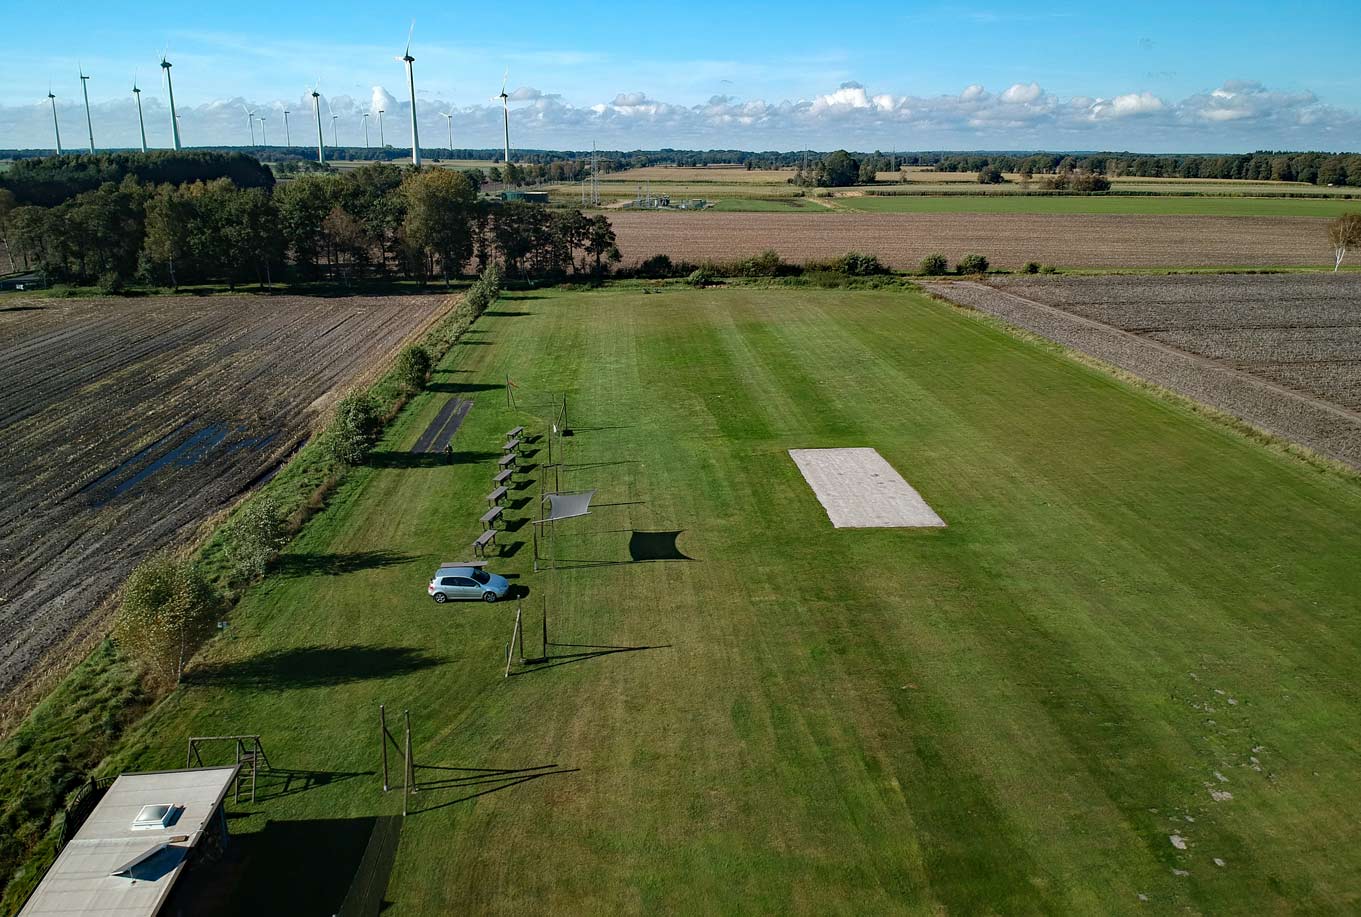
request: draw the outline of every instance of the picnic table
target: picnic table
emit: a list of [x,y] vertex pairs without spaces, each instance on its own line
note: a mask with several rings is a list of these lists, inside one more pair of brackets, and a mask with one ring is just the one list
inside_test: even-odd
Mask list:
[[496,504],[505,497],[508,491],[507,487],[503,485],[496,488],[488,494],[486,498],[489,504]]
[[515,463],[516,457],[514,453],[507,453],[498,460],[498,465],[504,468]]
[[523,433],[525,428],[521,425],[514,428],[506,433],[506,437],[509,439],[516,439]]
[[521,444],[521,440],[518,438],[512,438],[503,444],[503,450],[507,452],[512,452],[517,450]]
[[493,478],[494,484],[498,485],[503,485],[510,480],[514,473],[513,469],[507,468],[496,474]]
[[473,551],[475,556],[486,556],[485,551],[487,545],[493,543],[497,532],[495,529],[487,529],[477,538],[473,544]]
[[501,516],[503,510],[502,506],[497,505],[490,509],[480,517],[480,521],[489,529],[494,528],[494,523],[497,518]]

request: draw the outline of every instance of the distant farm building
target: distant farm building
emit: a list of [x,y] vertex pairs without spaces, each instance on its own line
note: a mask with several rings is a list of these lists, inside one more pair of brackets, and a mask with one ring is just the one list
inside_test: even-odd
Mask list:
[[515,190],[506,190],[501,192],[501,200],[508,202],[519,202],[541,204],[549,204],[549,193],[545,191]]

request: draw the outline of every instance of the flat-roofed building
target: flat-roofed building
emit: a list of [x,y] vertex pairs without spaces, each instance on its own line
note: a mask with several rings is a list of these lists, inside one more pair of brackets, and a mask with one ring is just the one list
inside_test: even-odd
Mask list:
[[227,826],[222,804],[239,770],[239,765],[124,774],[117,778],[57,858],[20,913],[22,917],[45,915],[82,915],[88,917],[140,917],[173,912],[165,909],[177,882],[191,861],[220,852],[227,844]]

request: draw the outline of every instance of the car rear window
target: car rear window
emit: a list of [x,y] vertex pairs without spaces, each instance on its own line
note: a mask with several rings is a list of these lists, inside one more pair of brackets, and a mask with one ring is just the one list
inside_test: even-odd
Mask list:
[[451,586],[456,584],[457,578],[453,577],[445,577],[440,581],[440,585],[445,586]]

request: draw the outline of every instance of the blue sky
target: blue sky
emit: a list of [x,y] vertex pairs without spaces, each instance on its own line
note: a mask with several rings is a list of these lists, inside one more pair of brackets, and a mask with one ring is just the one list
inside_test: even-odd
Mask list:
[[341,144],[362,144],[362,114],[384,108],[389,141],[407,143],[405,79],[399,56],[414,17],[418,116],[423,146],[447,143],[446,111],[453,112],[454,145],[488,147],[498,144],[499,111],[488,102],[510,70],[513,146],[587,148],[593,139],[608,148],[698,147],[791,148],[1122,149],[1192,151],[1361,147],[1361,20],[1342,9],[1259,3],[1054,4],[1032,13],[1005,6],[902,3],[858,13],[853,6],[805,2],[764,5],[696,1],[655,5],[519,3],[504,14],[432,3],[354,7],[339,4],[239,2],[209,7],[183,3],[49,5],[22,21],[22,43],[11,42],[0,60],[0,147],[51,147],[48,82],[57,96],[63,144],[75,148],[87,142],[77,66],[89,73],[96,146],[132,146],[138,139],[131,89],[134,70],[141,80],[151,145],[165,145],[168,120],[157,61],[168,47],[185,144],[246,143],[250,136],[244,105],[265,114],[270,142],[282,140],[282,110],[288,107],[296,143],[299,113],[311,116],[306,90],[315,83],[325,96],[323,116],[329,141],[333,113]]

